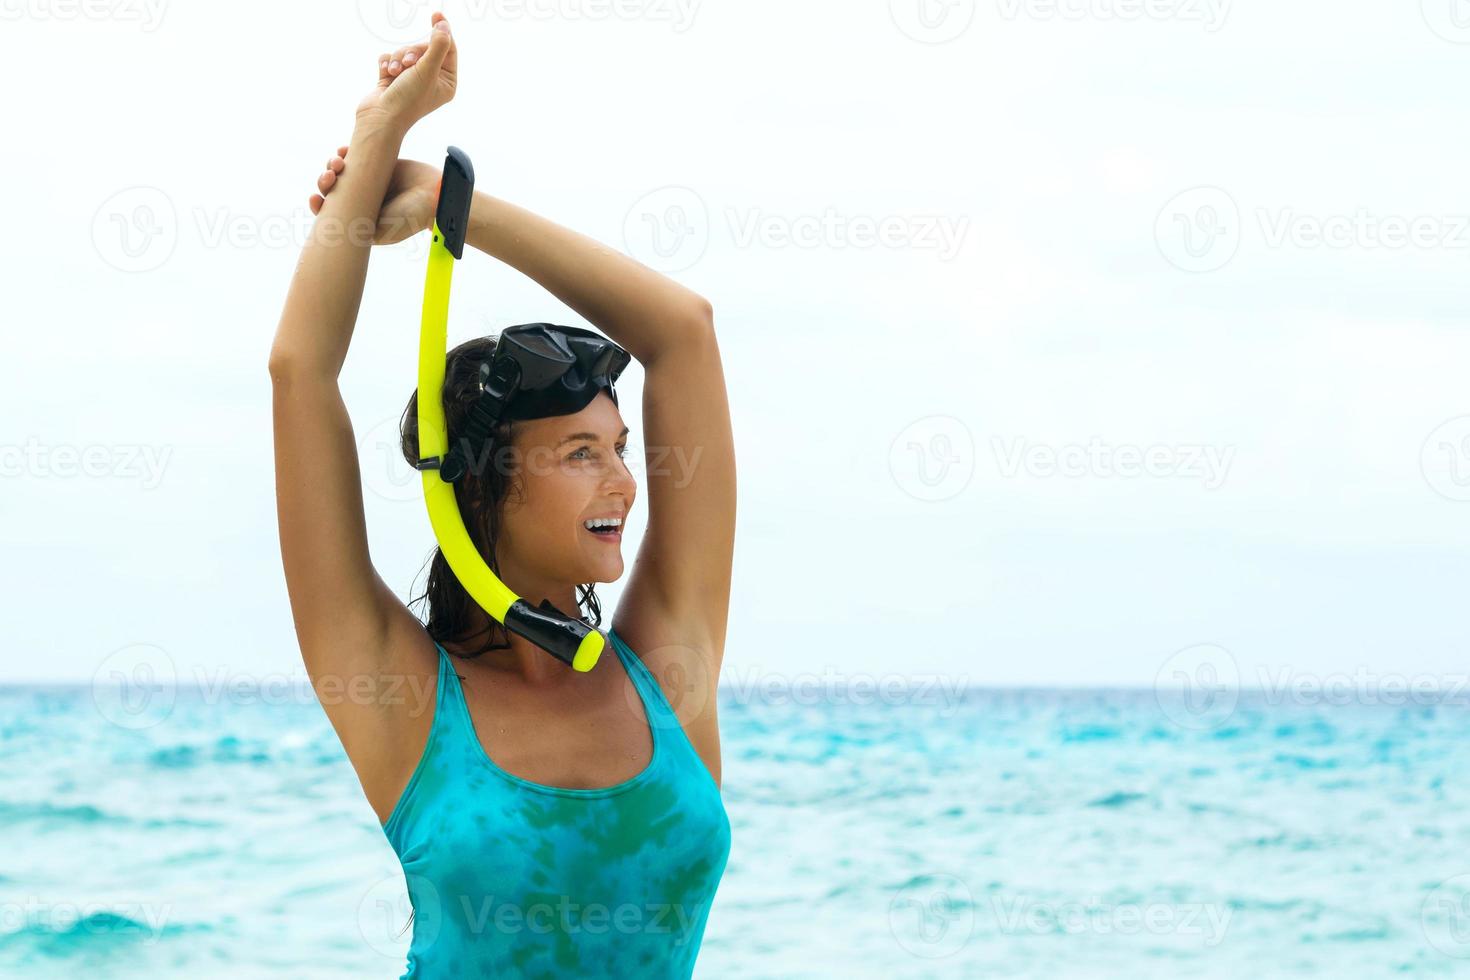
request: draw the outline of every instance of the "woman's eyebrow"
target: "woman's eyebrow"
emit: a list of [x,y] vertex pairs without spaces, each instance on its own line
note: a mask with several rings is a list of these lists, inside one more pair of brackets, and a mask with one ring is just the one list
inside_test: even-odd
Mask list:
[[[596,433],[588,431],[583,431],[570,434],[565,436],[557,443],[557,447],[570,441],[583,440],[596,442],[600,442],[600,435]],[[619,434],[618,438],[620,439],[628,434],[630,430],[626,425]]]

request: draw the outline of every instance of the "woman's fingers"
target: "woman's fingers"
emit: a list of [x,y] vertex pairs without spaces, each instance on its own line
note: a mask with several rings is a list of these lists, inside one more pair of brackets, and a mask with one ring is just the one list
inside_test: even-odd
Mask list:
[[402,47],[391,53],[379,56],[380,78],[385,75],[390,78],[398,75],[421,59],[430,46],[430,41],[423,41],[414,44]]
[[[431,28],[427,39],[401,47],[392,52],[380,54],[378,58],[379,80],[391,80],[424,58],[430,47],[439,23],[448,20],[442,12],[436,11],[431,18]],[[447,22],[444,27],[444,33],[448,32]]]
[[326,164],[326,170],[319,176],[317,184],[320,194],[312,195],[308,200],[313,214],[318,213],[324,201],[324,197],[335,184],[337,176],[345,170],[345,157],[348,151],[348,147],[344,145],[337,149],[336,156],[328,160]]
[[421,55],[428,45],[415,45],[399,48],[389,59],[388,74],[395,77],[411,66]]

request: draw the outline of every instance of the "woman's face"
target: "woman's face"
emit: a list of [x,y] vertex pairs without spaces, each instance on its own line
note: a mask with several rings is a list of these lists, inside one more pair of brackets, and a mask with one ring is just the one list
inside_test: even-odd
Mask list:
[[583,525],[589,518],[613,515],[627,520],[638,487],[624,460],[628,430],[614,401],[602,390],[581,412],[518,423],[514,443],[515,474],[504,504],[497,553],[505,570],[515,569],[532,581],[548,586],[616,581],[623,573],[622,530],[611,534],[595,534]]

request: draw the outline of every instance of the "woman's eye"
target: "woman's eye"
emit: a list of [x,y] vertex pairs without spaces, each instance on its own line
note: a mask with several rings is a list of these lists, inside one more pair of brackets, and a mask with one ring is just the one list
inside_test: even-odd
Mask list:
[[[569,455],[567,458],[570,459],[582,458],[581,454],[591,452],[591,447],[582,447]],[[616,448],[616,452],[619,458],[626,458],[628,451],[626,446]]]

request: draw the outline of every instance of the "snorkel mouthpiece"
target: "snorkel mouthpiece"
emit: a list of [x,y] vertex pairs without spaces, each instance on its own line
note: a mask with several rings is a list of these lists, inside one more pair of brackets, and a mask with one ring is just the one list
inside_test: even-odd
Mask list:
[[[489,567],[469,535],[455,497],[454,482],[465,474],[465,462],[461,454],[450,452],[443,403],[443,387],[446,368],[448,304],[454,261],[463,255],[474,182],[473,168],[465,152],[452,146],[447,151],[433,231],[421,323],[417,399],[420,470],[430,522],[447,564],[473,600],[510,631],[532,642],[577,671],[589,671],[599,659],[605,643],[603,634],[579,619],[571,618],[545,599],[536,608],[510,590]],[[482,375],[482,389],[492,391],[493,380]]]
[[[533,608],[524,600],[519,600],[508,610],[504,623],[509,630],[536,643],[580,671],[588,670],[598,659],[602,646],[602,635],[579,621],[571,620],[544,598],[539,606]],[[562,652],[569,650],[571,655],[569,660]]]
[[474,180],[473,167],[466,153],[457,147],[451,146],[447,149],[435,219],[435,234],[442,236],[444,246],[456,260],[462,259],[472,199]]

